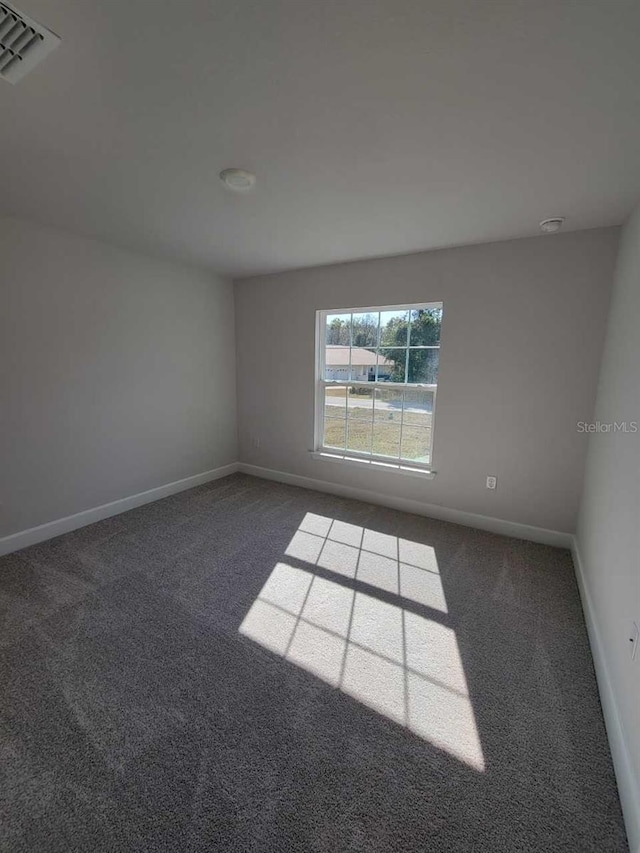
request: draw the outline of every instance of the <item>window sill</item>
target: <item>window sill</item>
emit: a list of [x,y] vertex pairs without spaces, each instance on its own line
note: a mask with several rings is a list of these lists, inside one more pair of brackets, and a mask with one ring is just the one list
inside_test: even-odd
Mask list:
[[310,452],[313,459],[319,461],[335,462],[379,471],[431,480],[435,478],[437,472],[420,468],[414,468],[407,465],[389,463],[363,458],[336,453],[336,454],[318,450]]

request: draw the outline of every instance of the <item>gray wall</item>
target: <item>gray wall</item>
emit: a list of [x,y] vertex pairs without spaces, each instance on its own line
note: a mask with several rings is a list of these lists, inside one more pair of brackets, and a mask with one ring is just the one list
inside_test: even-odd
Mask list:
[[[575,529],[587,439],[575,425],[591,418],[619,233],[618,229],[600,229],[316,268],[237,281],[235,286],[240,461],[340,484],[566,532]],[[309,458],[313,442],[315,310],[429,301],[444,300],[440,380],[435,424],[434,465],[439,474],[431,481],[358,469]],[[484,488],[487,474],[498,475],[498,488],[494,493]]]
[[232,284],[210,274],[119,250],[107,245],[10,219],[1,219],[0,232],[0,537],[235,461],[237,456],[236,435],[233,299]]
[[[609,713],[608,725],[632,850],[640,852],[640,648],[635,662],[631,662],[629,638],[634,619],[640,626],[640,433],[601,432],[590,435],[584,487],[577,537],[584,578],[596,631],[592,639],[596,660],[601,654],[605,679],[600,679],[601,691],[611,688],[619,719],[619,729]],[[621,243],[594,417],[603,424],[640,420],[640,211],[639,207],[625,228]]]

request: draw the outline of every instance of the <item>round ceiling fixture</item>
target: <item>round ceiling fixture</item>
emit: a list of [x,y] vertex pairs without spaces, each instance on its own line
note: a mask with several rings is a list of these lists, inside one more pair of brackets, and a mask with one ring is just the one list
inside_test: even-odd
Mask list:
[[564,217],[554,217],[543,220],[539,224],[540,230],[544,233],[554,233],[558,232],[561,228],[564,222]]
[[255,184],[256,178],[254,174],[245,170],[236,168],[229,168],[222,171],[219,176],[223,184],[229,189],[235,192],[247,192],[251,190]]

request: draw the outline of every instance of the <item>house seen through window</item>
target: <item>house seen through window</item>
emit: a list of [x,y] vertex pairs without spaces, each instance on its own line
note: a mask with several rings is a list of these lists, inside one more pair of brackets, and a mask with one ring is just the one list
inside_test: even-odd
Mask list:
[[318,361],[316,405],[316,450],[361,460],[377,461],[402,467],[431,469],[432,463],[433,430],[440,352],[440,338],[443,309],[439,303],[318,312]]

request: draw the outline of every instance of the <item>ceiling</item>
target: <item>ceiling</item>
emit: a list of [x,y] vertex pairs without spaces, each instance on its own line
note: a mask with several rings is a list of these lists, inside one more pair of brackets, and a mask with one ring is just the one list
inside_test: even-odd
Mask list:
[[[45,62],[14,87],[0,80],[0,213],[21,216],[159,255],[178,258],[234,276],[536,234],[539,219],[565,215],[567,230],[622,223],[640,194],[640,2],[632,0],[226,0],[14,0],[17,8],[61,35],[63,43]],[[216,176],[224,167],[241,167],[257,173],[256,189],[249,195],[232,195]]]

